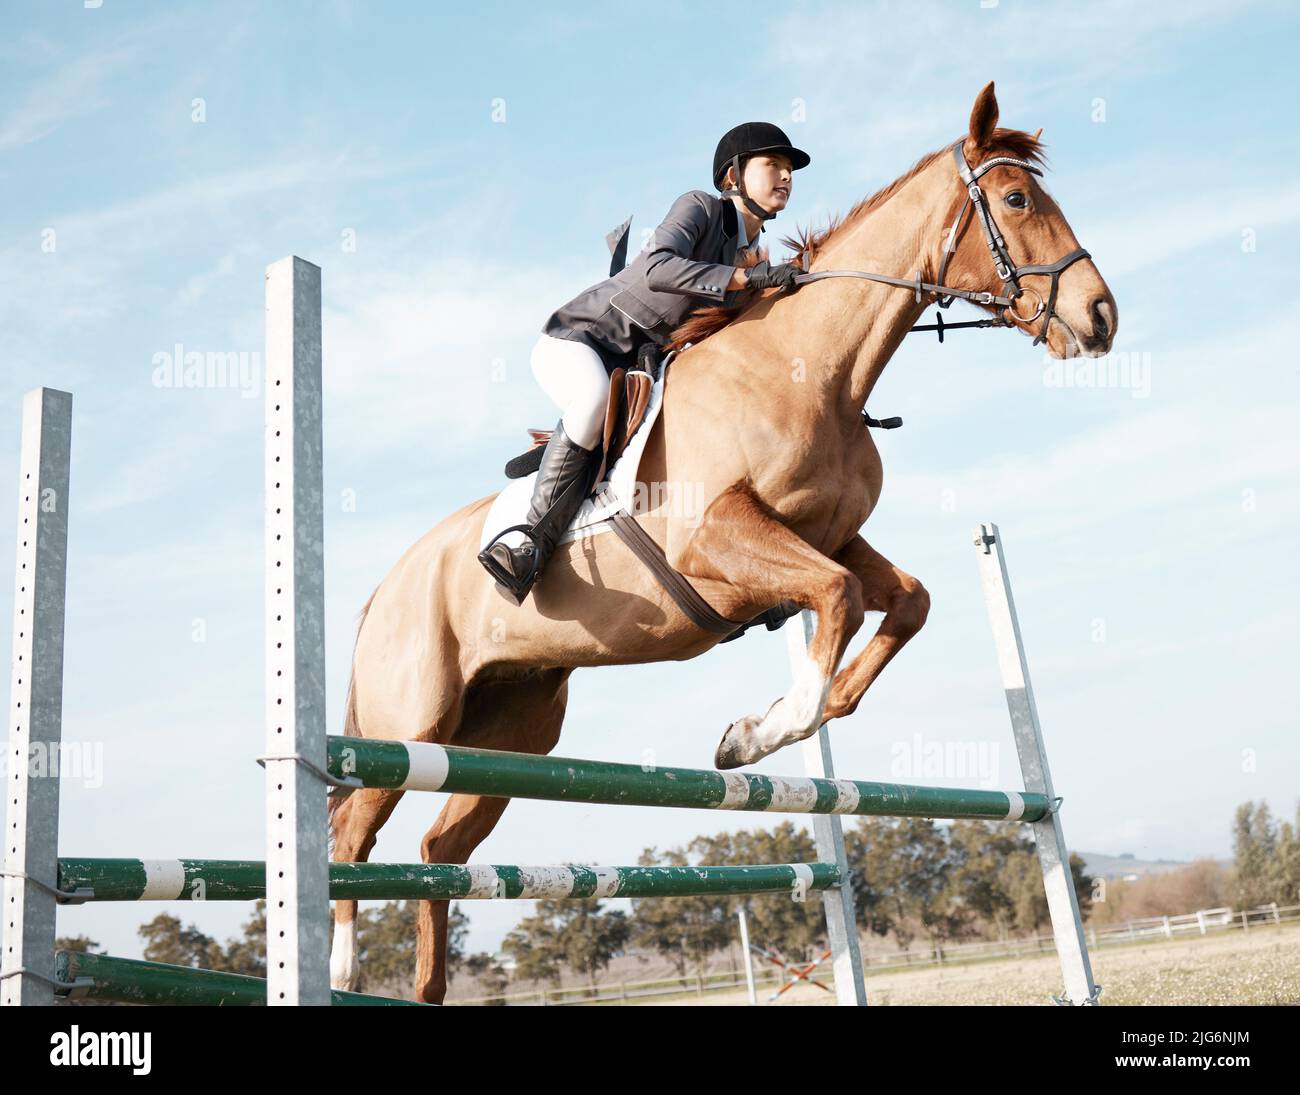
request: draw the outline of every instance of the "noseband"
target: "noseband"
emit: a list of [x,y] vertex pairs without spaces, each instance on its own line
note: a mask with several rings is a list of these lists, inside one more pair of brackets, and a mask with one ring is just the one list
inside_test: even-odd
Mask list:
[[[941,317],[936,325],[914,326],[912,330],[937,330],[941,342],[945,328],[1000,326],[1013,326],[1016,321],[1028,325],[1042,316],[1043,323],[1032,345],[1045,341],[1056,301],[1061,273],[1075,262],[1091,256],[1085,249],[1079,248],[1053,263],[1016,266],[988,206],[987,199],[977,180],[996,166],[1017,166],[1041,177],[1043,171],[1027,161],[1010,157],[993,157],[971,170],[964,156],[963,141],[958,141],[951,148],[959,178],[966,187],[967,194],[945,238],[943,258],[936,283],[923,282],[919,272],[911,280],[861,271],[825,271],[795,275],[795,284],[835,277],[855,277],[891,286],[912,289],[917,303],[922,303],[925,292],[936,293],[938,306],[945,309],[957,298],[981,305],[996,305],[1005,309],[1001,319],[944,324]],[[1002,293],[965,290],[942,284],[950,261],[957,247],[968,211],[973,208],[982,228],[995,270],[1003,285]],[[1037,300],[1033,313],[1027,316],[1019,315],[1016,302],[1024,296],[1026,289],[1020,285],[1020,278],[1034,275],[1050,276],[1050,287],[1046,302],[1036,290],[1028,289]]]

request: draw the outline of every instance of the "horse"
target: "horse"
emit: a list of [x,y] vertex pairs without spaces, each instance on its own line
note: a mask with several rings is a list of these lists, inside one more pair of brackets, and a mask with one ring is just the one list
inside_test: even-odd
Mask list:
[[[815,733],[823,722],[853,714],[872,682],[926,621],[930,599],[921,582],[874,549],[861,533],[882,492],[882,460],[862,417],[866,402],[888,361],[925,308],[948,287],[1043,341],[1053,357],[1105,354],[1116,336],[1118,312],[1110,291],[1055,202],[1035,179],[1043,156],[1038,134],[1002,128],[992,82],[975,98],[967,133],[955,145],[924,156],[908,172],[825,227],[787,240],[804,272],[881,270],[887,276],[834,276],[791,292],[767,291],[737,310],[708,309],[687,319],[672,337],[681,350],[665,371],[662,409],[647,438],[638,483],[689,485],[702,513],[651,503],[637,519],[711,607],[738,625],[785,601],[816,612],[816,630],[789,689],[762,714],[745,715],[726,728],[715,759],[720,768],[747,764]],[[696,658],[723,638],[692,623],[624,543],[611,534],[589,535],[560,545],[528,601],[517,607],[498,590],[475,558],[492,496],[471,502],[430,530],[397,561],[360,613],[346,706],[344,734],[547,754],[560,739],[570,674],[578,668]],[[454,793],[420,844],[423,862],[464,864],[501,818],[508,799]],[[402,791],[366,788],[331,800],[330,835],[334,861],[365,861]],[[445,995],[448,901],[420,902],[415,987],[418,1000],[439,1004]],[[330,982],[348,990],[358,981],[354,900],[337,902]],[[987,289],[1023,263],[1021,278],[1051,277],[1051,304],[1026,316],[1028,298]],[[864,649],[840,666],[868,611],[884,615]],[[986,165],[979,184],[961,179],[962,156],[976,174]],[[975,187],[976,214],[962,223]]]

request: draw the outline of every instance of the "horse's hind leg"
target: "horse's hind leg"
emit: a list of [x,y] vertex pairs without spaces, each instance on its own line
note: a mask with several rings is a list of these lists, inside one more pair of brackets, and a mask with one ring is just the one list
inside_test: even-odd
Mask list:
[[[455,735],[463,717],[464,686],[450,641],[440,643],[441,658],[414,666],[382,651],[383,630],[368,631],[363,623],[354,657],[354,672],[348,695],[344,736],[386,739],[448,742]],[[363,862],[369,859],[378,834],[404,793],[398,789],[357,789],[341,800],[330,799],[331,859],[335,862]],[[340,899],[334,905],[334,929],[330,960],[331,986],[353,991],[360,973],[356,932],[357,901]]]
[[[366,862],[373,849],[378,833],[403,795],[402,789],[356,789],[332,811],[331,825],[334,835],[331,862]],[[357,902],[353,900],[335,901],[333,937],[330,958],[330,982],[332,988],[352,991],[356,987],[360,971],[356,933]]]
[[[548,754],[558,741],[566,707],[568,669],[551,669],[518,681],[487,683],[470,688],[460,730],[453,744],[539,754]],[[453,794],[422,841],[421,856],[424,863],[465,864],[481,842],[492,832],[510,800],[469,794]],[[446,944],[449,904],[447,900],[421,900],[418,916],[416,998],[427,1003],[441,1003],[446,993]]]

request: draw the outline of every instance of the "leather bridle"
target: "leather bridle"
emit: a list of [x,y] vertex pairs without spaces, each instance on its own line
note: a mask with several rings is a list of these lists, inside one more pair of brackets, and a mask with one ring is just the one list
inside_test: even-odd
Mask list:
[[[1042,316],[1044,321],[1032,345],[1045,341],[1057,298],[1060,274],[1079,259],[1092,257],[1086,249],[1079,248],[1052,263],[1017,266],[1011,258],[978,180],[996,166],[1020,167],[1040,177],[1044,173],[1029,161],[1003,156],[994,157],[971,169],[964,155],[962,140],[951,147],[959,177],[966,188],[966,195],[945,238],[943,257],[936,284],[923,281],[919,272],[911,280],[861,271],[822,271],[795,275],[794,282],[800,284],[835,277],[855,277],[895,287],[913,289],[917,303],[923,302],[925,293],[935,293],[940,308],[948,308],[955,298],[986,306],[999,306],[1005,310],[1000,320],[944,324],[941,317],[937,326],[917,326],[911,330],[938,330],[941,342],[944,329],[966,326],[1013,326],[1018,322],[1027,326]],[[943,284],[951,257],[955,253],[967,214],[972,209],[980,223],[996,273],[1003,283],[1002,292],[964,290]],[[1038,291],[1020,286],[1020,278],[1035,275],[1050,276],[1050,287],[1046,302]],[[1027,291],[1038,299],[1034,312],[1028,316],[1020,316],[1015,304]]]

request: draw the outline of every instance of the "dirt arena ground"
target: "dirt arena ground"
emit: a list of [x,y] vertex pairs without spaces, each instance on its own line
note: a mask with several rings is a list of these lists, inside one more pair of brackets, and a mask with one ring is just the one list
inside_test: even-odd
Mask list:
[[[1104,1005],[1172,1004],[1177,1005],[1300,1005],[1300,926],[1253,928],[1249,931],[1103,948],[1092,954],[1094,979],[1103,989],[1101,1000]],[[933,969],[868,974],[868,999],[872,1005],[971,1005],[1050,1004],[1050,995],[1061,991],[1059,967],[1055,957],[1015,959]],[[654,1004],[688,1006],[745,1005],[746,993],[742,990],[655,1000]],[[784,994],[774,1006],[829,1005],[834,1000],[827,992],[800,985]],[[771,993],[760,989],[760,1004]]]

